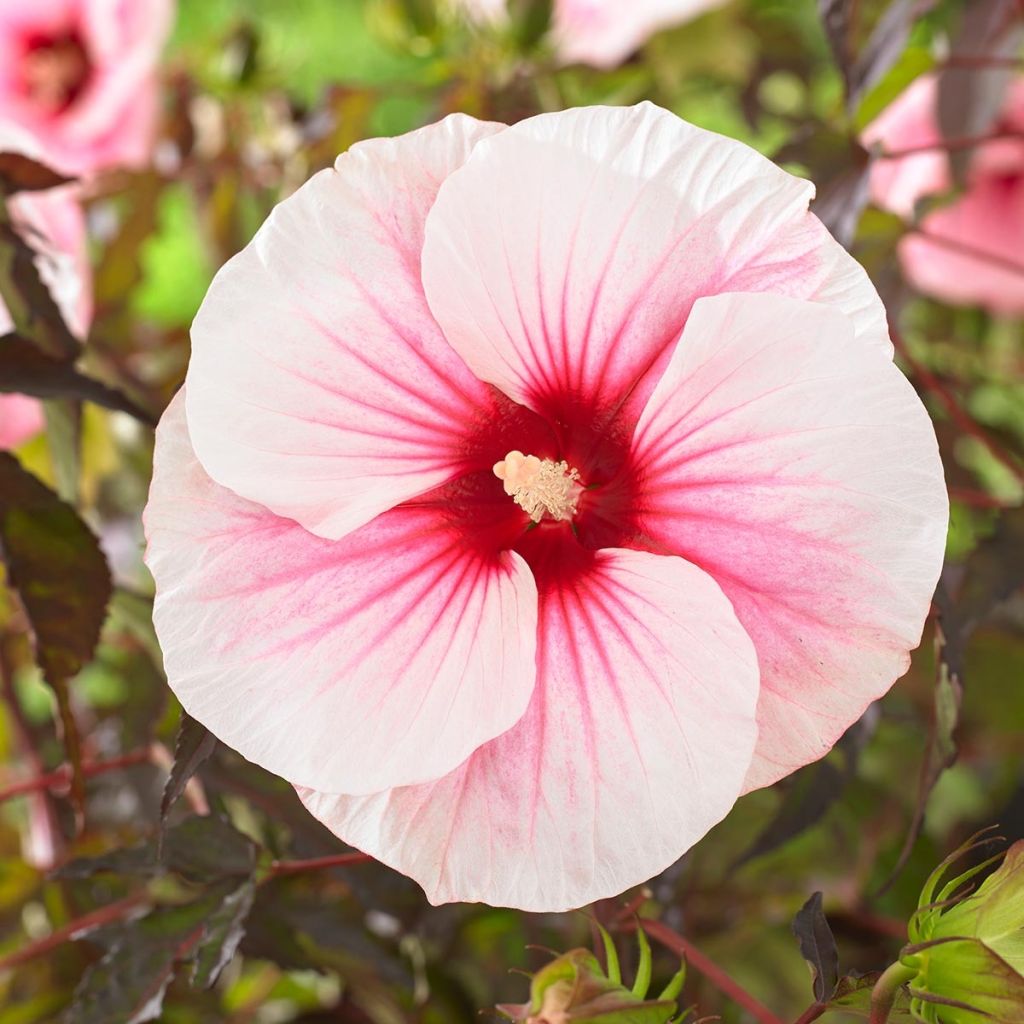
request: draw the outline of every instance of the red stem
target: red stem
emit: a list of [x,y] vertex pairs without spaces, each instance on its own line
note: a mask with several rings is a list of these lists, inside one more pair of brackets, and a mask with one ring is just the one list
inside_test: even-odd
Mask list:
[[815,1002],[806,1009],[797,1020],[794,1024],[810,1024],[824,1014],[829,1008],[828,1004]]
[[270,877],[295,874],[338,867],[370,862],[374,859],[365,853],[357,852],[349,852],[305,860],[294,860],[274,861],[270,867]]
[[[55,770],[10,784],[0,790],[0,802],[19,796],[39,791],[67,787],[71,781],[72,771],[70,765],[64,764]],[[134,751],[105,761],[82,761],[83,778],[90,778],[101,774],[148,761],[150,754],[148,748]]]
[[702,953],[688,940],[660,922],[644,919],[639,922],[647,934],[681,957],[719,990],[739,1006],[745,1009],[761,1024],[785,1024],[780,1018],[744,989],[724,971]]
[[995,443],[964,408],[946,385],[926,367],[917,361],[909,352],[902,338],[897,332],[893,331],[892,336],[894,346],[914,376],[918,377],[925,388],[937,396],[954,422],[968,434],[984,445],[994,458],[1010,471],[1018,481],[1024,483],[1024,469]]
[[141,892],[92,911],[73,920],[42,938],[30,943],[0,959],[0,972],[10,969],[44,954],[83,933],[98,927],[121,919],[147,900],[147,893]]

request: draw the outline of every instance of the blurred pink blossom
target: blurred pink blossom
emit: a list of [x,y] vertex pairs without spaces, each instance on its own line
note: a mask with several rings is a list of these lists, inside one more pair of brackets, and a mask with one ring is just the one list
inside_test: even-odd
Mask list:
[[746,147],[645,105],[544,114],[507,127],[457,116],[397,139],[360,142],[278,207],[250,245],[219,273],[195,322],[189,377],[158,428],[154,481],[146,514],[149,565],[158,584],[154,615],[170,683],[188,711],[247,757],[290,780],[312,812],[343,839],[418,880],[432,901],[475,900],[533,910],[559,910],[613,895],[663,870],[727,813],[738,797],[824,755],[848,726],[904,672],[919,640],[943,554],[947,505],[935,436],[922,404],[893,363],[883,307],[865,274],[806,209],[813,190]]
[[[564,63],[581,63],[607,69],[619,65],[642,45],[655,31],[680,24],[712,9],[723,6],[728,0],[595,0],[554,0],[551,34],[559,59]],[[507,17],[505,0],[456,0],[469,15],[495,21]]]
[[37,400],[20,394],[0,394],[0,450],[16,447],[40,431],[43,426],[42,406]]
[[[43,280],[49,289],[73,334],[82,338],[87,334],[92,315],[91,269],[87,250],[84,218],[74,185],[48,191],[17,194],[8,201],[12,223],[21,236],[38,254],[36,262]],[[42,408],[37,400],[20,395],[0,393],[0,450],[15,447],[39,431],[43,425]],[[38,146],[25,133],[10,126],[0,126],[0,152],[16,152],[37,159],[41,157]],[[0,337],[14,329],[14,325],[4,303],[0,298]]]
[[[963,194],[925,214],[918,223],[922,233],[911,231],[900,243],[898,253],[906,280],[921,292],[950,303],[980,305],[996,314],[1024,314],[1024,138],[995,138],[976,147],[971,155]],[[943,147],[936,113],[937,79],[929,74],[916,79],[862,134],[866,145],[880,144],[886,151],[922,150],[901,158],[876,160],[871,173],[872,198],[878,205],[911,220],[918,201],[948,193],[953,186],[948,157]],[[1024,79],[1015,80],[1008,91],[1000,119],[992,128],[992,134],[1024,133]]]
[[68,174],[85,175],[114,166],[140,167],[148,160],[158,109],[158,96],[155,66],[171,22],[172,0],[28,0],[0,4],[0,121],[18,125],[36,139],[46,163]]

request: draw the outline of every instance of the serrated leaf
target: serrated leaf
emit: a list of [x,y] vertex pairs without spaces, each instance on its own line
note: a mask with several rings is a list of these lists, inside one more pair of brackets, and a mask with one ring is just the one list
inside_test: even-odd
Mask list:
[[14,152],[0,152],[0,192],[7,195],[12,195],[16,193],[47,190],[70,183],[73,179],[60,174],[43,164],[20,153]]
[[0,453],[0,549],[8,569],[10,581],[22,600],[34,634],[37,659],[46,679],[51,682],[70,679],[91,659],[100,634],[112,588],[109,570],[97,539],[75,511],[26,470],[8,453]]
[[206,920],[221,901],[209,898],[191,904],[156,910],[121,929],[104,956],[86,972],[74,994],[71,1005],[64,1019],[65,1024],[109,1024],[113,1021],[136,1024],[156,1019],[160,1014],[164,995],[178,962],[189,958],[202,938]]
[[798,941],[801,953],[812,971],[814,999],[819,1003],[827,1003],[838,983],[838,953],[833,934],[823,912],[821,892],[817,892],[805,903],[792,922],[792,930]]
[[210,988],[216,981],[224,967],[231,961],[244,935],[246,921],[252,906],[255,892],[255,884],[252,879],[248,879],[229,894],[207,920],[203,937],[196,950],[192,980],[194,985],[203,988]]
[[0,452],[0,557],[6,565],[9,583],[19,596],[32,630],[37,663],[56,697],[67,757],[72,769],[71,793],[78,816],[83,812],[84,794],[79,738],[70,706],[68,682],[91,660],[100,635],[112,589],[111,575],[98,541],[74,509],[26,471],[10,453]]
[[160,811],[161,824],[165,820],[172,806],[181,796],[190,780],[200,765],[210,757],[217,745],[217,738],[204,726],[199,723],[184,711],[182,711],[174,751],[174,761],[162,797]]
[[108,409],[124,412],[151,426],[155,426],[156,418],[120,391],[82,373],[65,359],[54,359],[42,351],[30,340],[15,333],[0,337],[0,392],[28,394],[43,399],[63,398],[88,401]]
[[256,848],[250,839],[238,831],[225,819],[216,815],[190,817],[166,830],[159,856],[155,839],[129,848],[116,850],[104,855],[73,860],[61,867],[57,873],[59,877],[86,878],[98,873],[110,873],[140,877],[151,877],[171,871],[192,882],[207,882],[234,877],[248,877],[256,864]]

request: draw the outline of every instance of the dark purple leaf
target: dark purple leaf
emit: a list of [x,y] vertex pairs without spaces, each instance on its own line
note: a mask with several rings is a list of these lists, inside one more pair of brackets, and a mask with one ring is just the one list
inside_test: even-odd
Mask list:
[[216,748],[217,740],[213,734],[182,710],[174,752],[174,761],[162,797],[160,811],[161,823],[165,820],[173,804],[179,799],[193,775],[202,763],[208,759]]
[[120,391],[81,373],[70,362],[49,357],[28,339],[14,333],[0,337],[0,392],[26,394],[45,399],[60,398],[89,401],[108,409],[124,412],[150,426],[155,426],[156,417],[140,407]]
[[74,180],[58,173],[38,162],[22,154],[14,152],[0,152],[0,193],[11,195],[19,192],[48,190],[68,183]]
[[823,911],[821,893],[817,892],[805,903],[792,922],[792,930],[798,941],[801,953],[812,971],[814,999],[820,1004],[827,1003],[835,990],[839,979],[838,968],[838,953],[834,938]]

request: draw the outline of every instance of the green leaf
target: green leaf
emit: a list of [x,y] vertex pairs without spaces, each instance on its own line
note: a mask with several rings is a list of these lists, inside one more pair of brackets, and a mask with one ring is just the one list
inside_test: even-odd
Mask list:
[[805,903],[792,922],[792,930],[799,943],[800,951],[812,970],[814,999],[819,1003],[826,1003],[832,995],[838,982],[838,953],[833,935],[823,912],[821,892],[817,892]]
[[633,995],[640,999],[644,999],[650,987],[652,972],[652,954],[650,944],[641,926],[636,931],[639,948],[639,958],[636,976],[631,990]]
[[[872,992],[882,972],[871,972],[864,974],[852,974],[841,977],[827,1006],[832,1008],[869,1014]],[[902,987],[898,992],[888,1019],[910,1016],[910,998]]]

